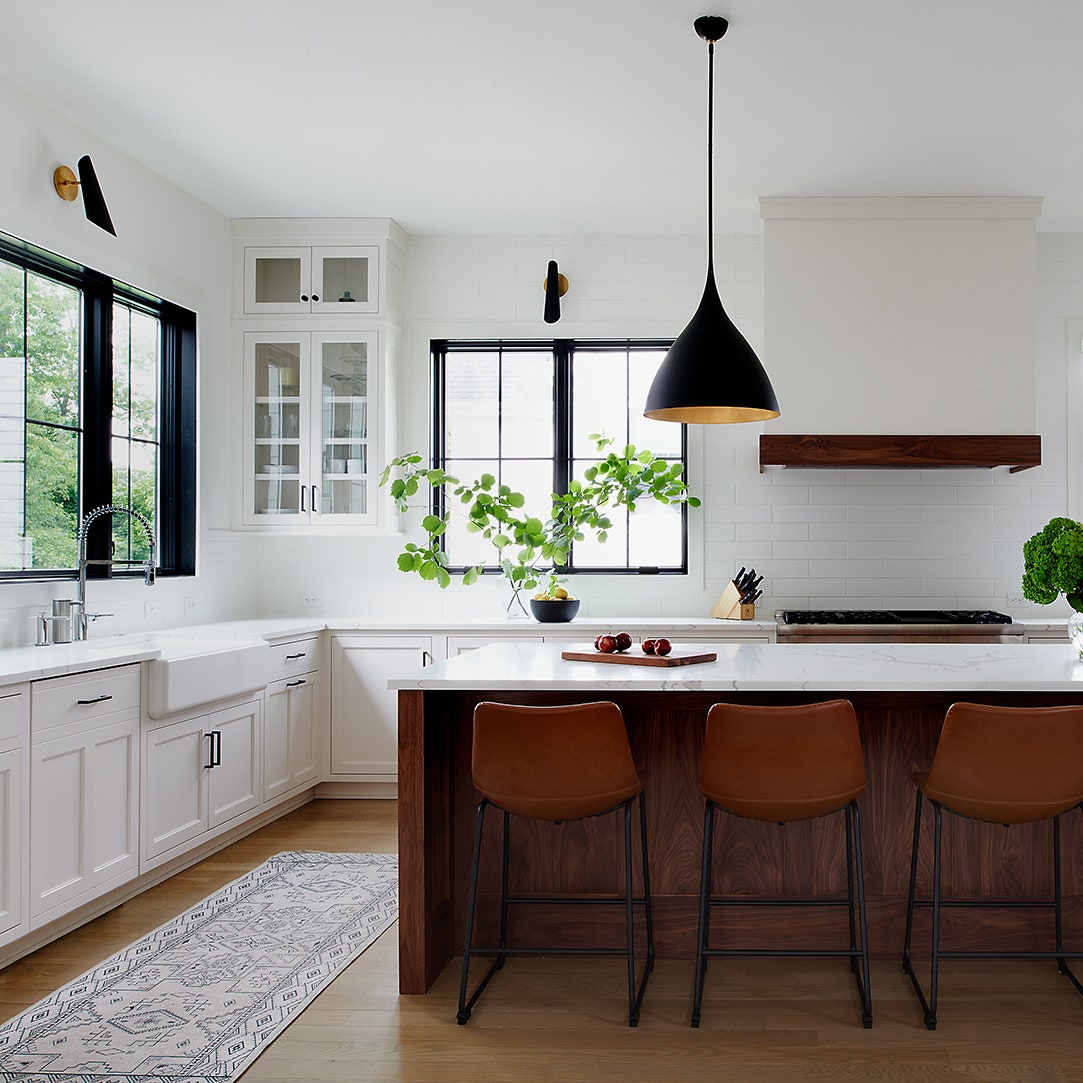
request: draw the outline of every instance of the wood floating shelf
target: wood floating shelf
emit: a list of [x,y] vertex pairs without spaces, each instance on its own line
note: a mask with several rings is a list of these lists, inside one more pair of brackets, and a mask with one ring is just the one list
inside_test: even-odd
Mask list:
[[805,434],[795,435],[766,433],[760,435],[760,467],[773,466],[836,468],[925,468],[974,467],[985,468],[1008,466],[1012,473],[1041,465],[1041,437],[1037,435],[901,435]]

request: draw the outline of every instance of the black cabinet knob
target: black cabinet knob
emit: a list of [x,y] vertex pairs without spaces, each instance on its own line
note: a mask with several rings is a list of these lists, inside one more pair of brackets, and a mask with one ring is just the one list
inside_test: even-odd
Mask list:
[[311,298],[313,302],[319,302],[320,299],[319,296],[314,294]]
[[306,302],[310,300],[309,299],[308,295],[301,295],[300,299],[302,302]]

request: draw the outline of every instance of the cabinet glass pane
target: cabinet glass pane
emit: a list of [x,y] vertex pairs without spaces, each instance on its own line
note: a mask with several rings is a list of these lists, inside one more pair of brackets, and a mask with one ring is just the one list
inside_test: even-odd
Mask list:
[[255,480],[254,493],[254,510],[257,515],[296,514],[300,512],[300,486],[298,478],[265,477],[257,476]]
[[302,264],[300,257],[257,257],[255,263],[254,299],[258,304],[293,303],[299,302],[302,294],[301,283]]
[[338,475],[324,479],[322,490],[322,513],[327,514],[363,515],[367,513],[367,505],[368,483],[363,480],[354,480],[347,475]]
[[300,345],[296,342],[256,343],[255,350],[255,388],[257,399],[269,396],[278,397],[297,397],[300,392]]
[[[321,357],[322,415],[322,468],[325,478],[322,502],[325,513],[346,514],[364,513],[366,500],[365,483],[346,483],[342,475],[368,475],[368,440],[369,436],[367,342],[328,342],[323,344]],[[338,484],[330,484],[337,477]]]
[[255,343],[254,358],[255,387],[254,416],[254,469],[253,510],[257,515],[296,514],[300,512],[301,414],[300,381],[300,345],[296,342]]
[[344,304],[368,301],[369,268],[369,259],[364,257],[329,257],[322,260],[322,300],[326,303],[338,302]]

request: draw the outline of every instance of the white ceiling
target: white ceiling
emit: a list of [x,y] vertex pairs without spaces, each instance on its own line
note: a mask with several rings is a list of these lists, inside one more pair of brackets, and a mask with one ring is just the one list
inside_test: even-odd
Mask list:
[[[758,197],[765,195],[1035,195],[1045,197],[1041,230],[1083,230],[1083,4],[1076,0],[728,0],[706,7],[696,0],[4,0],[0,0],[0,74],[228,216],[388,216],[413,233],[615,233],[699,232],[705,223],[706,46],[691,29],[694,17],[707,12],[728,17],[731,31],[716,47],[716,229],[758,231]],[[108,155],[94,155],[108,197]]]

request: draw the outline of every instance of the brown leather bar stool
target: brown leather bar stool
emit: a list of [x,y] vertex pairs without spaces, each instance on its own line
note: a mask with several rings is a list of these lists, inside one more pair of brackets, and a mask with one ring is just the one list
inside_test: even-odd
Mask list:
[[[867,788],[862,753],[854,708],[846,699],[794,706],[713,705],[708,713],[701,771],[701,789],[706,800],[705,809],[696,965],[691,1026],[699,1027],[705,974],[710,956],[848,956],[861,999],[864,1027],[872,1027],[868,945],[858,798]],[[781,824],[844,812],[847,860],[847,898],[754,898],[743,896],[713,897],[712,890],[714,818],[717,811],[751,819]],[[849,945],[848,949],[716,949],[709,946],[712,907],[847,906],[849,918]]]
[[[961,702],[953,704],[947,712],[929,772],[911,775],[917,789],[903,964],[918,997],[928,1030],[936,1029],[939,960],[943,958],[1053,958],[1081,995],[1083,988],[1065,960],[1083,957],[1083,952],[1064,951],[1061,894],[1060,815],[1083,803],[1083,707],[1015,708]],[[1007,826],[1052,819],[1054,900],[1005,901],[981,899],[941,899],[942,814],[945,809],[959,816]],[[1018,907],[1054,909],[1055,951],[947,951],[940,949],[940,916],[943,907]],[[927,999],[912,966],[911,953],[913,918],[916,905],[932,908],[931,974]],[[923,798],[929,801],[935,814],[932,899],[916,901],[916,877]]]
[[[457,1021],[465,1025],[478,998],[509,955],[623,955],[627,958],[629,1026],[637,1026],[644,991],[654,960],[643,787],[635,767],[622,714],[612,701],[563,706],[530,707],[483,702],[474,708],[472,770],[474,785],[481,795],[476,822]],[[617,812],[624,814],[624,891],[619,897],[509,897],[509,828],[511,815],[557,823]],[[508,906],[566,902],[624,907],[627,945],[621,948],[512,948],[507,945]],[[503,837],[500,930],[498,945],[484,948],[473,944],[480,850],[486,810],[491,804],[503,812]],[[632,836],[632,805],[638,795],[643,895],[635,898],[633,887]],[[640,984],[636,989],[634,906],[644,906],[647,959]],[[497,957],[467,1001],[469,963],[476,953]]]

